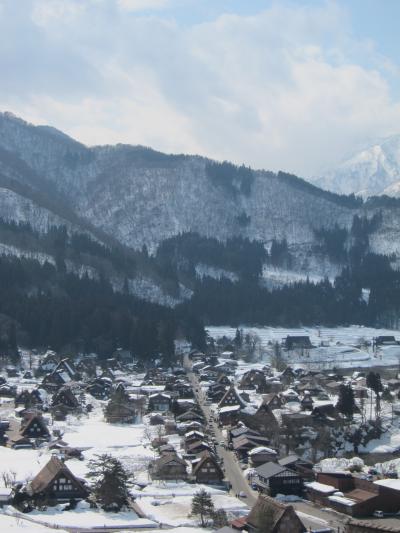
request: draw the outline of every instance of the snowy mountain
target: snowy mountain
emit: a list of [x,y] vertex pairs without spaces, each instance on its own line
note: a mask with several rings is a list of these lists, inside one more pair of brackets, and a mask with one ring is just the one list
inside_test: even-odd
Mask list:
[[333,170],[315,181],[318,186],[331,191],[344,194],[349,194],[353,193],[366,197],[385,194],[389,196],[400,197],[400,135],[396,135],[385,139],[381,142],[375,143],[356,153],[346,160]]
[[[1,114],[0,119],[0,175],[12,181],[14,192],[17,185],[24,187],[23,193],[28,196],[34,192],[45,208],[59,215],[62,207],[63,217],[69,219],[74,216],[127,245],[139,249],[145,244],[151,250],[167,237],[186,231],[196,231],[203,235],[214,236],[222,239],[239,234],[267,242],[273,238],[287,238],[292,244],[311,240],[314,227],[331,224],[330,219],[348,224],[353,214],[335,195],[328,196],[294,177],[283,176],[263,171],[254,171],[254,181],[249,194],[232,194],[225,188],[214,184],[207,175],[208,159],[196,156],[165,155],[144,147],[120,145],[88,148],[51,128],[35,127],[9,114]],[[245,225],[240,223],[239,215],[247,217]]]
[[[285,279],[298,279],[298,273],[315,278],[336,275],[339,267],[315,251],[315,230],[335,226],[350,227],[355,214],[372,216],[378,208],[366,204],[361,205],[350,198],[325,191],[295,176],[259,170],[255,171],[226,164],[217,164],[203,157],[187,155],[168,155],[140,146],[123,145],[87,147],[52,127],[34,126],[8,113],[1,113],[0,118],[0,217],[8,221],[27,221],[36,231],[44,231],[51,225],[65,225],[69,230],[86,233],[108,246],[120,245],[139,251],[145,245],[152,254],[164,240],[185,232],[195,232],[203,236],[225,240],[236,235],[260,241],[268,248],[273,239],[286,239],[294,258],[291,268],[292,274],[285,272]],[[400,254],[400,210],[395,207],[385,207],[380,227],[370,238],[372,250]],[[389,174],[394,177],[395,162],[400,160],[400,137],[376,149]],[[153,296],[153,300],[163,302],[164,296],[159,296],[160,288],[139,269],[136,280],[128,281],[133,290]],[[364,159],[370,162],[369,166],[359,157],[359,165],[368,176],[367,168],[372,168],[373,151],[365,153]],[[394,183],[388,179],[381,183],[382,190]],[[274,272],[270,282],[275,284],[278,275]],[[364,187],[365,182],[360,179],[359,188]]]

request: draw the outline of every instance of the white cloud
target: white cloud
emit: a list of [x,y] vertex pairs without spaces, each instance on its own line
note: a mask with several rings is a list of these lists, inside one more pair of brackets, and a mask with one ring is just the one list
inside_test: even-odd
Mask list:
[[[210,22],[189,26],[176,24],[169,10],[169,18],[125,16],[116,3],[100,0],[37,0],[32,3],[34,26],[16,11],[7,13],[11,24],[0,26],[10,43],[18,33],[24,34],[25,44],[19,48],[17,43],[0,53],[0,66],[4,79],[0,88],[0,105],[35,122],[49,123],[89,144],[120,142],[144,144],[166,151],[199,153],[271,169],[283,169],[308,176],[337,161],[356,144],[372,137],[394,133],[400,125],[400,103],[392,100],[387,75],[388,63],[375,53],[373,43],[355,40],[346,13],[330,2],[311,8],[279,4],[254,16],[223,15]],[[142,6],[165,7],[168,2],[160,0],[125,1],[125,8],[138,9]],[[365,56],[370,59],[369,67],[365,66]]]
[[118,0],[118,5],[120,9],[133,12],[140,11],[156,9],[163,9],[167,7],[169,3],[169,0]]
[[73,0],[36,0],[33,5],[32,16],[33,22],[39,26],[46,26],[49,24],[54,23],[54,21],[61,20],[70,22],[77,16],[83,12],[84,8],[84,4],[81,2],[77,2]]

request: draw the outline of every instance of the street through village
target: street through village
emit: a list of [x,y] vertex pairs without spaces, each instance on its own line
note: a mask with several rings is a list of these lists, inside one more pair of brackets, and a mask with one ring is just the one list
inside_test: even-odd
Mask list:
[[[245,477],[240,464],[233,451],[229,450],[226,439],[218,425],[196,374],[192,372],[190,358],[185,355],[184,362],[184,366],[191,384],[197,401],[204,414],[207,425],[207,431],[216,444],[216,453],[221,461],[221,465],[224,471],[226,479],[230,485],[230,491],[235,495],[247,503],[250,509],[254,504],[258,497],[258,492],[252,489]],[[328,510],[322,510],[310,502],[304,501],[291,502],[291,503],[306,527],[311,530],[316,530],[330,527],[337,533],[344,533],[344,527],[348,517],[339,513]]]

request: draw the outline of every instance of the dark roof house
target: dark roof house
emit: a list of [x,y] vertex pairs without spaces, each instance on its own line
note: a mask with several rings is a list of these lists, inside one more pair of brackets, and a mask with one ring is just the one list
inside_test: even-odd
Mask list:
[[28,485],[28,494],[35,498],[46,498],[46,500],[52,500],[56,502],[64,501],[68,501],[72,499],[82,499],[88,497],[88,491],[81,481],[77,479],[63,462],[56,457],[52,457],[49,461]]
[[[292,506],[281,503],[276,500],[265,495],[260,495],[247,518],[247,526],[250,533],[260,533],[267,530],[271,533],[302,533],[307,530]],[[268,529],[265,528],[268,524]]]

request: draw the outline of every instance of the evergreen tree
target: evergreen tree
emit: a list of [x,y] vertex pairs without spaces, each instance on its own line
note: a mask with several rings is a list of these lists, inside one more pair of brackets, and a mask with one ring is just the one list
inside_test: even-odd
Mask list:
[[109,511],[118,511],[123,506],[127,504],[129,495],[128,488],[133,480],[133,476],[128,473],[119,460],[108,454],[96,455],[94,459],[90,460],[88,465],[89,469],[87,477],[93,480],[93,494],[95,501],[99,503],[104,510]]
[[243,330],[238,328],[237,327],[234,341],[235,347],[238,351],[239,350],[242,348],[243,344]]
[[207,518],[213,518],[214,512],[214,505],[212,501],[211,496],[208,492],[202,489],[193,496],[191,508],[191,515],[200,517],[201,527],[205,527],[207,524]]
[[212,519],[213,517],[213,525],[215,529],[219,529],[223,527],[228,525],[228,520],[227,515],[225,510],[221,508],[222,509],[217,509],[213,514]]
[[339,389],[339,395],[337,403],[335,407],[349,419],[351,419],[354,413],[356,407],[353,388],[352,390],[351,385],[346,385],[342,384]]

